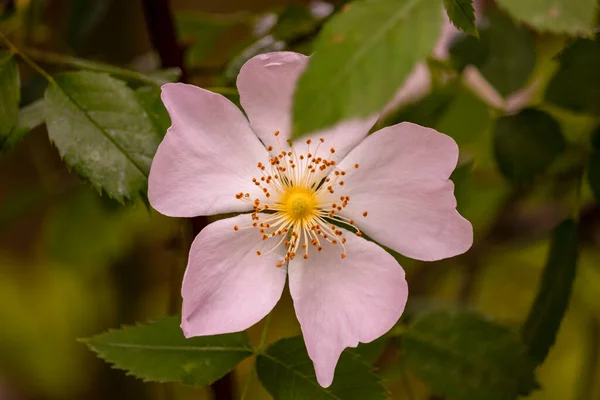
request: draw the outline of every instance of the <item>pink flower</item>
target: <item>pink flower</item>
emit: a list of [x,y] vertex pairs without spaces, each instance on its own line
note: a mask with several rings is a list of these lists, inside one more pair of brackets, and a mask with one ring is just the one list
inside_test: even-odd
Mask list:
[[326,388],[332,383],[335,367],[343,349],[376,339],[393,327],[404,310],[408,292],[404,271],[394,258],[375,243],[361,237],[362,233],[411,258],[433,261],[464,253],[472,244],[472,226],[457,212],[452,183],[448,178],[457,164],[458,148],[451,138],[431,129],[408,123],[388,127],[366,137],[377,116],[344,122],[289,145],[292,97],[297,79],[309,58],[292,52],[277,52],[256,56],[244,65],[237,80],[241,103],[249,119],[225,97],[191,85],[166,84],[161,95],[173,122],[154,159],[149,178],[149,199],[154,208],[167,216],[182,217],[238,212],[243,214],[211,223],[193,241],[183,284],[182,328],[186,337],[229,333],[247,329],[267,315],[281,297],[287,274],[294,306],[319,383]]

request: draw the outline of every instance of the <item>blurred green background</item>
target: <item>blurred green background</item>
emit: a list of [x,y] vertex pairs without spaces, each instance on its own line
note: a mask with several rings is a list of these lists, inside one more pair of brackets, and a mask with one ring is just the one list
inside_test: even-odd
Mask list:
[[[192,388],[169,384],[145,383],[111,368],[76,340],[108,329],[177,313],[180,305],[179,289],[193,230],[190,221],[164,218],[140,203],[125,207],[97,194],[64,166],[42,127],[35,128],[11,153],[0,155],[0,400],[84,399],[209,399],[211,388]],[[535,295],[548,250],[549,233],[569,212],[575,193],[565,177],[580,161],[570,150],[586,143],[597,118],[575,115],[548,105],[545,109],[559,120],[569,147],[533,185],[512,185],[501,175],[491,148],[495,111],[474,94],[458,85],[441,85],[423,100],[393,113],[391,120],[410,120],[429,125],[454,137],[461,147],[461,164],[454,176],[459,209],[474,225],[476,237],[473,249],[465,255],[449,261],[430,263],[402,260],[411,289],[409,310],[456,305],[481,311],[504,324],[517,327],[525,319]],[[322,18],[342,1],[333,4],[283,0],[221,1],[173,0],[171,4],[180,41],[186,49],[185,60],[188,81],[206,87],[231,88],[240,64],[253,53],[284,47],[307,53]],[[0,0],[0,28],[21,46],[72,55],[148,71],[159,68],[144,17],[142,0],[103,0]],[[554,348],[538,372],[541,389],[529,398],[536,400],[569,400],[600,399],[600,212],[588,187],[584,185],[581,197],[582,210],[580,263],[571,302]],[[385,354],[380,361],[383,380],[395,399],[433,399],[417,377],[387,367]],[[537,34],[534,76],[546,83],[558,67],[555,57],[563,40]],[[287,293],[275,310],[268,341],[300,333]],[[41,97],[46,82],[25,66],[21,66],[23,106]],[[245,360],[232,376],[238,390],[250,370],[251,360]],[[252,399],[270,398],[254,378],[250,387]],[[249,330],[254,341],[260,336],[260,325]],[[47,69],[55,72],[66,67],[48,62]],[[236,102],[235,89],[229,95]]]

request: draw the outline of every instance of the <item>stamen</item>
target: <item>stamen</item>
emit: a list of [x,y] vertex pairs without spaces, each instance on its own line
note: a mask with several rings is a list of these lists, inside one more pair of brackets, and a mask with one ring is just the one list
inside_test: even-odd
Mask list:
[[305,152],[299,153],[293,143],[289,140],[284,141],[285,149],[279,139],[279,131],[275,131],[277,150],[272,146],[266,147],[270,155],[267,163],[260,162],[256,163],[259,174],[251,180],[264,196],[260,198],[252,198],[250,193],[238,192],[235,197],[250,204],[254,210],[251,215],[252,223],[244,227],[235,226],[233,230],[256,228],[265,242],[277,237],[272,247],[266,251],[262,248],[255,251],[258,256],[270,254],[283,245],[286,249],[276,267],[282,267],[285,262],[295,259],[299,252],[305,260],[309,258],[309,248],[314,247],[318,252],[323,249],[322,240],[326,241],[333,246],[342,246],[341,259],[346,258],[344,231],[331,222],[347,227],[360,236],[360,230],[354,225],[354,221],[337,213],[342,212],[350,204],[350,196],[340,195],[332,203],[330,195],[343,188],[345,182],[339,178],[346,175],[346,171],[339,169],[331,158],[336,151],[334,147],[329,148],[329,157],[325,158],[317,156],[320,146],[325,143],[325,138],[319,138],[316,148],[311,151],[312,139],[305,140],[307,147]]

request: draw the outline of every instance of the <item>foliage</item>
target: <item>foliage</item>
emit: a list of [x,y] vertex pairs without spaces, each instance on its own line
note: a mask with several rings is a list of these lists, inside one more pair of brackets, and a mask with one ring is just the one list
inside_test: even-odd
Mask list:
[[[599,207],[600,199],[600,42],[597,1],[366,0],[294,3],[272,0],[273,8],[233,0],[230,13],[215,14],[208,6],[195,4],[186,9],[171,1],[172,13],[154,14],[152,7],[166,2],[70,1],[54,9],[52,1],[0,1],[0,316],[6,323],[0,333],[0,392],[11,398],[151,398],[190,399],[236,393],[247,399],[385,399],[390,398],[472,400],[598,398],[600,339]],[[240,105],[235,81],[242,64],[259,53],[288,50],[310,55],[308,66],[298,80],[292,111],[293,136],[298,137],[350,119],[380,114],[376,129],[408,120],[452,136],[461,152],[452,177],[459,212],[474,224],[475,246],[463,256],[425,265],[393,253],[406,270],[411,293],[406,312],[391,332],[373,342],[343,351],[331,387],[319,386],[287,294],[274,313],[274,321],[245,332],[185,339],[176,316],[156,320],[155,316],[178,313],[181,278],[192,238],[188,221],[163,219],[147,207],[147,184],[153,156],[172,122],[161,98],[161,84],[182,80],[222,94]],[[147,382],[183,384],[162,387],[125,378],[107,370],[107,364]],[[80,339],[106,364],[95,359],[76,340]],[[202,227],[206,221],[201,217],[191,224]],[[438,303],[451,304],[452,308],[439,309]],[[120,329],[94,334],[124,324]]]
[[252,348],[245,333],[185,339],[179,327],[179,317],[171,317],[144,325],[125,327],[82,340],[102,358],[120,368],[143,380],[163,382],[175,381],[190,385],[205,385],[213,382],[228,372],[239,362],[252,354]]

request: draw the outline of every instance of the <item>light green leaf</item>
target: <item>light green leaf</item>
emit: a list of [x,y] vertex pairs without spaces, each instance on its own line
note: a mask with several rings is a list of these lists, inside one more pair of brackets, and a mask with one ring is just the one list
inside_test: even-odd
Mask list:
[[89,72],[72,72],[56,76],[56,82],[49,85],[45,94],[46,107],[45,114],[50,139],[56,146],[67,165],[72,168],[84,179],[88,180],[97,191],[102,191],[122,203],[135,198],[140,194],[145,195],[150,164],[159,142],[159,138],[149,117],[136,99],[135,93],[122,82],[105,74]]
[[17,121],[19,112],[20,90],[19,86],[20,84],[18,67],[12,54],[6,51],[1,51],[0,54],[0,147],[14,127]]
[[532,361],[528,357],[527,348],[512,331],[493,323],[474,313],[455,311],[434,311],[420,316],[409,326],[403,337],[403,347],[407,367],[424,381],[436,393],[444,395],[453,400],[515,400],[519,394],[527,394],[536,387]]
[[598,5],[597,0],[526,0],[498,0],[498,5],[509,13],[515,18],[525,23],[530,25],[540,31],[546,31],[556,33],[565,33],[575,35],[591,35],[593,31],[598,11]]
[[293,133],[295,137],[332,125],[339,121],[357,117],[364,117],[380,111],[402,84],[417,62],[424,60],[431,52],[437,40],[442,16],[438,2],[427,0],[363,0],[351,3],[325,25],[315,44],[315,51],[305,71],[301,76],[294,96],[293,115]]
[[539,287],[539,290],[528,317],[522,328],[523,340],[529,345],[531,358],[540,364],[544,361],[550,349],[554,343],[569,302],[576,273],[578,253],[578,242],[577,225],[574,220],[569,219],[564,221],[554,229],[549,254]]
[[473,0],[443,0],[443,3],[450,20],[457,28],[476,37],[479,36],[476,25],[475,12],[473,5]]
[[0,153],[4,153],[11,150],[33,129],[43,124],[44,120],[44,100],[40,99],[20,109],[18,116],[17,124],[6,138],[3,144],[0,141]]
[[167,129],[170,127],[171,123],[170,117],[161,99],[161,92],[159,88],[151,87],[139,87],[135,92],[138,101],[146,111],[151,119],[155,127],[157,133],[161,139],[165,136]]
[[185,339],[179,325],[180,317],[169,317],[161,320],[143,325],[130,326],[100,334],[83,340],[99,357],[130,374],[146,381],[167,382],[179,382],[189,385],[206,385],[215,381],[230,371],[242,360],[250,356],[253,351],[246,332],[223,335],[198,337]]
[[302,337],[295,337],[280,340],[268,348],[265,353],[259,355],[256,362],[259,379],[263,385],[275,400],[301,399],[322,400],[378,400],[387,398],[385,390],[381,385],[378,379],[370,370],[369,366],[354,352],[345,351],[342,355],[336,368],[334,382],[329,388],[322,388],[316,381],[313,363],[308,356]]
[[527,109],[514,116],[501,117],[496,123],[493,141],[495,158],[501,171],[505,176],[514,181],[529,181],[546,170],[550,165],[565,149],[565,141],[559,123],[549,115],[541,111],[532,109]]

